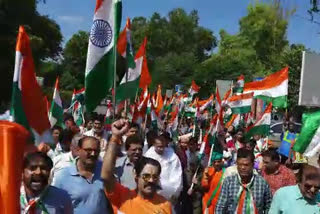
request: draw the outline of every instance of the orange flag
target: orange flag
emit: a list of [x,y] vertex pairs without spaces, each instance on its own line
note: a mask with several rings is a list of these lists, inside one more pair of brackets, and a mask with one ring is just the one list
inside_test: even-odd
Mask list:
[[5,121],[0,121],[0,181],[0,208],[1,214],[20,214],[20,192],[22,169],[22,165],[24,149],[29,133],[24,127],[16,123]]

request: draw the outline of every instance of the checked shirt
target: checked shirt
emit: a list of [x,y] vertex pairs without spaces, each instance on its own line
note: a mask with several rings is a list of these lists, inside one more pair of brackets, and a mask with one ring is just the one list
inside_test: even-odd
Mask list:
[[[225,179],[222,186],[221,191],[215,211],[216,214],[231,214],[235,213],[238,204],[237,197],[241,184],[237,174],[236,175],[230,176]],[[270,207],[272,196],[270,188],[266,181],[259,175],[254,175],[253,183],[251,189],[253,196],[255,204],[259,214],[268,213]],[[243,213],[245,213],[246,206],[244,206]]]

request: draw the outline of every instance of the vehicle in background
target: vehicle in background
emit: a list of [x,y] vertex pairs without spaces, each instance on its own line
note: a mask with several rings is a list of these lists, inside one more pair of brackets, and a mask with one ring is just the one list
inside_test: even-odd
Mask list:
[[[281,135],[284,131],[284,129],[283,122],[279,122],[277,123],[271,124],[270,128],[270,132],[269,139],[270,140],[274,142],[274,146],[276,147],[280,146],[281,140]],[[295,126],[295,132],[300,133],[300,132],[302,126],[302,124],[294,122]]]

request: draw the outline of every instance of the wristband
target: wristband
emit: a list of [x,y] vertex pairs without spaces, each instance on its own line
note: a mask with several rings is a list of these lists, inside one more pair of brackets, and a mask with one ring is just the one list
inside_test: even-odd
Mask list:
[[121,138],[117,137],[112,135],[110,139],[110,143],[111,141],[117,143],[119,145],[123,144],[122,143],[122,142]]

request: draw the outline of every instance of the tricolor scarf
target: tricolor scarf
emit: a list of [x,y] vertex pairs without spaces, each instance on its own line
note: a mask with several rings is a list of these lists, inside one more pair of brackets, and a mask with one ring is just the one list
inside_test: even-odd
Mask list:
[[253,195],[251,191],[251,189],[253,185],[254,175],[252,177],[249,183],[247,184],[243,184],[242,185],[240,176],[238,173],[238,178],[241,185],[239,191],[237,195],[237,200],[238,202],[235,214],[244,214],[242,213],[249,214],[258,214],[258,211],[255,205],[254,198],[253,200]]
[[49,213],[45,206],[44,207],[43,199],[47,193],[48,191],[48,187],[46,187],[42,193],[37,197],[29,200],[29,202],[28,202],[26,193],[24,185],[22,183],[20,190],[20,203],[21,209],[22,209],[24,214],[36,214],[40,212],[37,212],[37,209],[39,209],[42,211],[39,213],[44,214],[49,214]]

